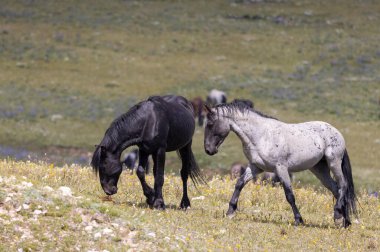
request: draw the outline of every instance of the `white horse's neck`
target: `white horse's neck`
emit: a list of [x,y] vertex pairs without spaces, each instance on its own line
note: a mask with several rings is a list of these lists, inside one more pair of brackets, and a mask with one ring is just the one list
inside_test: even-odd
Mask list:
[[244,113],[238,112],[232,116],[228,116],[228,118],[231,130],[236,133],[239,138],[240,138],[244,146],[251,149],[256,145],[259,140],[261,136],[265,135],[269,125],[273,123],[273,119],[267,118],[260,115],[254,112],[250,111],[245,111]]

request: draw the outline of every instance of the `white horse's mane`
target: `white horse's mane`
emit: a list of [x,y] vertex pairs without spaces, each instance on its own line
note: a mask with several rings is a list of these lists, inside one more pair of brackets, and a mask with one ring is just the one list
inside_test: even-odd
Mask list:
[[240,117],[245,116],[245,115],[250,113],[254,113],[262,117],[271,119],[278,120],[278,119],[271,116],[265,114],[252,108],[241,102],[232,102],[234,103],[223,104],[217,105],[215,108],[217,116],[221,115],[229,117]]

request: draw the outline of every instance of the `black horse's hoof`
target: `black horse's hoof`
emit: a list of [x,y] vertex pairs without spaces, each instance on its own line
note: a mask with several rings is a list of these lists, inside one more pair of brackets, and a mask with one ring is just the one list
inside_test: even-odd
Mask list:
[[343,218],[343,215],[341,210],[336,210],[338,209],[334,210],[334,220],[340,219]]
[[191,206],[190,202],[188,198],[184,199],[184,197],[181,201],[180,205],[180,209],[186,210],[187,209],[191,207]]
[[153,208],[159,210],[165,210],[166,207],[164,203],[163,199],[156,199],[153,204]]
[[148,197],[147,196],[146,202],[148,205],[148,206],[152,208],[155,201],[155,198],[152,196]]
[[351,222],[349,220],[345,219],[344,222],[344,228],[348,228],[351,224]]
[[338,209],[335,209],[334,212],[334,222],[336,227],[339,228],[346,227],[346,222],[342,213],[342,210]]
[[336,227],[339,228],[345,227],[345,222],[343,217],[339,218],[334,218],[334,222]]
[[226,214],[226,218],[227,217],[231,219],[236,215],[236,211],[234,209],[230,208],[229,208]]
[[228,217],[231,219],[232,218],[235,216],[235,213],[237,209],[237,204],[235,204],[229,203],[229,207],[227,212],[226,215]]
[[295,219],[295,226],[303,225],[304,223],[303,219],[301,218],[303,217],[298,217],[300,218]]

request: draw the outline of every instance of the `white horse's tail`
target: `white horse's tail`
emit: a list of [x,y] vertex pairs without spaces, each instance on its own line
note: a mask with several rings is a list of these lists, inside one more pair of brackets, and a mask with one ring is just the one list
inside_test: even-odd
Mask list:
[[352,212],[357,218],[357,211],[356,204],[357,198],[355,194],[351,165],[347,151],[346,149],[342,160],[342,171],[345,178],[347,182],[347,187],[346,191],[344,195],[344,206],[345,204],[344,214],[346,218],[350,223],[350,219],[349,216]]

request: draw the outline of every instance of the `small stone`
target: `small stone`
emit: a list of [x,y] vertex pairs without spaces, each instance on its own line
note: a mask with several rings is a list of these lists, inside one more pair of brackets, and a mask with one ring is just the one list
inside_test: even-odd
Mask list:
[[46,192],[50,192],[54,191],[53,188],[52,188],[49,186],[45,186],[44,188],[43,186],[43,191]]
[[205,196],[201,196],[197,197],[193,197],[192,200],[204,200],[205,198]]
[[95,213],[93,217],[92,215],[91,221],[95,221],[96,223],[100,223],[109,222],[110,220],[108,216],[97,213],[96,214]]
[[31,207],[27,204],[23,204],[23,209],[27,210],[28,209]]
[[90,226],[87,226],[83,229],[87,232],[92,232],[93,228],[93,226],[89,225]]
[[71,197],[72,196],[72,192],[70,188],[65,186],[62,186],[58,188],[58,190],[61,194],[63,196],[67,196]]
[[33,213],[34,215],[38,215],[42,214],[42,211],[37,209],[37,211],[36,209]]
[[146,234],[148,235],[147,236],[154,238],[156,237],[156,234],[154,232],[150,232]]
[[99,232],[98,232],[94,234],[94,239],[96,239],[96,240],[101,238],[102,236],[103,235]]
[[111,225],[116,228],[119,228],[120,225],[116,223],[112,223]]
[[30,182],[23,181],[21,184],[24,188],[29,188],[33,186],[34,185]]
[[107,228],[103,229],[103,235],[109,235],[113,233],[113,230],[109,229],[110,228]]
[[52,120],[50,121],[54,121],[52,122],[60,120],[64,118],[63,115],[59,114],[53,114],[50,119]]

